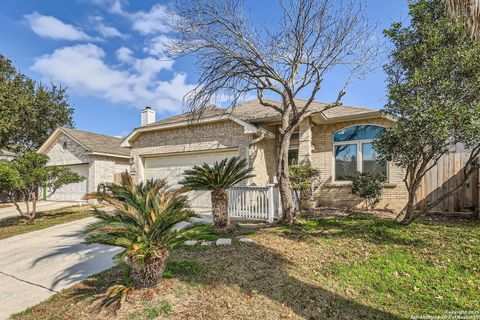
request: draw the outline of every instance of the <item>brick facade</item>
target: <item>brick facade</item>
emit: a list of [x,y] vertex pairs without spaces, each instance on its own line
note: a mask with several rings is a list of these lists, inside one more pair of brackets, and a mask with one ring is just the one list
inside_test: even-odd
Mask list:
[[[320,175],[318,181],[314,199],[317,206],[330,206],[351,207],[361,205],[360,200],[350,193],[349,183],[333,181],[333,168],[334,164],[333,151],[333,132],[355,125],[368,124],[378,125],[387,127],[391,125],[391,121],[381,117],[372,119],[341,122],[313,126],[312,152],[311,161],[312,165],[320,171]],[[389,163],[388,166],[388,181],[385,185],[382,198],[377,208],[390,209],[397,211],[402,210],[407,200],[407,194],[403,180],[404,174],[401,169]]]
[[[338,122],[328,124],[316,125],[309,119],[304,120],[299,126],[299,163],[310,161],[320,174],[317,180],[312,205],[318,206],[354,207],[362,205],[361,201],[350,193],[350,183],[333,181],[333,133],[338,130],[355,125],[364,124],[373,124],[388,127],[392,122],[384,118],[379,117],[374,119]],[[278,150],[277,146],[278,136],[278,126],[266,126],[270,132],[275,133],[275,139],[265,139],[251,147],[250,155],[256,176],[250,183],[256,185],[263,185],[276,182],[276,163]],[[381,201],[377,207],[397,211],[402,210],[407,200],[407,194],[403,180],[404,172],[390,163],[388,167],[389,179],[385,185]]]
[[[224,120],[219,122],[204,124],[192,124],[186,127],[166,129],[142,133],[132,143],[131,157],[133,158],[132,175],[136,177],[136,181],[141,181],[144,175],[144,157],[157,155],[195,152],[233,148],[238,148],[238,153],[241,158],[248,157],[249,164],[254,168],[255,177],[248,181],[248,185],[264,185],[276,182],[276,165],[278,149],[278,125],[264,125],[265,129],[274,134],[274,137],[266,137],[255,143],[251,144],[256,137],[245,134],[242,126],[230,120]],[[313,201],[314,206],[332,206],[349,207],[361,205],[361,200],[350,194],[349,182],[333,182],[332,178],[333,170],[333,143],[332,136],[335,131],[351,126],[361,124],[375,124],[383,126],[388,126],[392,123],[385,118],[379,117],[366,120],[348,121],[317,125],[309,119],[304,120],[299,126],[299,163],[310,161],[315,168],[319,170],[320,175],[317,181]],[[401,210],[406,202],[406,192],[403,180],[403,171],[389,163],[389,179],[385,186],[383,196],[378,208],[391,209],[396,211]]]
[[168,154],[196,152],[227,149],[234,148],[238,148],[238,154],[242,159],[247,157],[248,146],[250,142],[250,135],[244,134],[244,127],[230,120],[225,120],[217,122],[202,124],[192,124],[187,127],[173,128],[142,133],[132,143],[131,157],[133,158],[133,163],[131,172],[137,182],[141,181],[144,176],[144,157],[151,156]]
[[[85,148],[69,137],[62,134],[55,142],[51,144],[45,153],[50,157],[49,165],[67,165],[82,164],[89,163],[89,157]],[[67,147],[65,150],[61,147],[66,143]]]
[[[114,157],[95,155],[90,154],[83,146],[65,134],[61,134],[48,148],[45,153],[50,158],[49,165],[69,165],[88,164],[87,188],[87,192],[96,192],[97,188],[100,183],[109,183],[114,182],[114,177],[115,173],[123,171],[126,169],[128,170],[130,166],[128,160]],[[65,141],[68,147],[64,150],[62,147]]]
[[265,126],[265,129],[274,134],[274,138],[268,138],[266,137],[260,141],[250,146],[250,164],[253,168],[254,177],[250,179],[249,184],[253,185],[262,186],[276,182],[276,166],[278,150],[277,151],[278,131],[278,125],[271,125],[269,126]]

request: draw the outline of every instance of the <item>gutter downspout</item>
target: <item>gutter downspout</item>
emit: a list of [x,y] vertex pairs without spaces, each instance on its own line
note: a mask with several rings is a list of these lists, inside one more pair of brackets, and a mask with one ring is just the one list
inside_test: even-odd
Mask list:
[[265,138],[265,133],[264,131],[260,131],[260,136],[249,142],[246,149],[246,155],[247,165],[250,166],[250,147],[254,144],[255,144],[259,142]]
[[[257,143],[264,139],[266,135],[264,130],[261,130],[260,133],[259,137],[256,138],[248,143],[246,150],[246,156],[247,166],[250,167],[250,148],[252,145]],[[247,185],[250,184],[249,181],[250,179],[247,180]]]

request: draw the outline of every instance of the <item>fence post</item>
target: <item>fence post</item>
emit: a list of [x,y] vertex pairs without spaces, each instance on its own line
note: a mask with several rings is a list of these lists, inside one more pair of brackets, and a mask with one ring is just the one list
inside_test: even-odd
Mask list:
[[275,206],[274,199],[274,185],[270,184],[266,186],[268,187],[267,191],[268,207],[268,223],[273,223]]
[[[476,189],[477,197],[476,209],[477,211],[477,219],[480,219],[480,169],[478,169],[477,176],[477,191]],[[480,157],[476,160],[479,162],[480,162]]]

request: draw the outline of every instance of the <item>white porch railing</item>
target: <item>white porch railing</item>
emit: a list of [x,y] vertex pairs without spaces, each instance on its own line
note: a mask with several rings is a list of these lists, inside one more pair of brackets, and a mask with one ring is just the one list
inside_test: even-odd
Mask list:
[[258,219],[265,220],[271,223],[282,213],[280,197],[277,185],[270,184],[263,187],[253,186],[237,186],[233,187],[228,190],[228,210],[229,216],[235,218]]

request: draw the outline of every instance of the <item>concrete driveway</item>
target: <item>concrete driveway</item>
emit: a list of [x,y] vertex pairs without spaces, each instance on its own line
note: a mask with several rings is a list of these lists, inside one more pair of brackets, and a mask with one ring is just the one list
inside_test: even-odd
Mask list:
[[44,300],[59,291],[81,281],[91,275],[109,268],[113,265],[112,257],[121,250],[118,248],[101,245],[84,245],[82,230],[95,219],[88,218],[5,239],[0,241],[0,319],[7,319],[9,315],[23,310]]
[[[81,203],[77,202],[67,202],[47,201],[39,201],[37,204],[37,212],[48,211],[78,205]],[[0,219],[8,218],[20,215],[13,204],[9,205],[11,206],[0,208]],[[22,203],[20,205],[23,210],[26,206]]]

